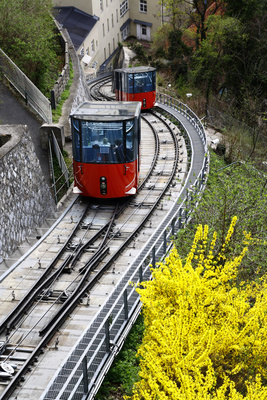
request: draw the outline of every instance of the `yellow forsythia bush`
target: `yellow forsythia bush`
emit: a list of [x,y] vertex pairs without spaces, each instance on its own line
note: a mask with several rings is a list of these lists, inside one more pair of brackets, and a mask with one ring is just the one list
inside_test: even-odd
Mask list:
[[242,253],[232,260],[228,260],[226,254],[238,218],[234,217],[219,254],[215,255],[216,233],[209,240],[208,235],[208,227],[198,227],[192,247],[186,259],[182,261],[175,247],[165,262],[152,270],[153,280],[143,283],[137,290],[141,295],[145,324],[145,334],[138,352],[140,359],[140,381],[134,385],[132,400],[168,400],[172,399],[187,400],[238,400],[242,399],[253,400],[267,400],[267,289],[266,278],[258,282],[237,284],[235,279],[243,257],[247,251],[246,245],[250,239],[248,234],[244,239],[244,247]]

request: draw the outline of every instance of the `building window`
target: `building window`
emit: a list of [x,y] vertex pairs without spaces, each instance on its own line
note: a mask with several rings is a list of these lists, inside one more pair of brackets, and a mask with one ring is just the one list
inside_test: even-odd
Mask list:
[[100,0],[100,11],[103,11],[103,0]]
[[109,57],[111,54],[111,50],[110,43],[108,43]]
[[111,18],[112,29],[113,27],[114,29],[114,17],[112,13]]
[[91,51],[93,55],[95,51],[95,46],[94,41],[93,39],[91,42]]
[[141,25],[141,32],[143,36],[146,36],[147,34],[147,27],[145,25]]
[[115,51],[115,39],[113,37],[113,51]]
[[120,5],[120,17],[122,17],[129,9],[129,7],[128,0],[124,0]]
[[109,33],[109,19],[107,19],[107,30]]
[[103,30],[103,37],[105,37],[105,27],[103,22],[102,26]]
[[106,7],[108,7],[108,0],[106,0]]
[[80,55],[83,56],[84,56],[84,47],[82,47],[80,51]]
[[118,24],[118,9],[116,9],[116,20]]
[[122,40],[128,39],[126,38],[128,37],[130,32],[129,25],[127,25],[123,30],[121,33]]
[[140,12],[148,13],[147,12],[147,0],[140,0]]

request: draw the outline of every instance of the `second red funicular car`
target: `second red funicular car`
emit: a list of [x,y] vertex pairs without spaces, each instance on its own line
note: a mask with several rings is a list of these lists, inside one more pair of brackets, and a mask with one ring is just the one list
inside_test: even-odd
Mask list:
[[114,85],[116,100],[121,101],[140,101],[142,105],[142,110],[153,108],[155,106],[156,98],[156,69],[152,67],[147,67],[142,66],[138,67],[119,69],[114,70]]

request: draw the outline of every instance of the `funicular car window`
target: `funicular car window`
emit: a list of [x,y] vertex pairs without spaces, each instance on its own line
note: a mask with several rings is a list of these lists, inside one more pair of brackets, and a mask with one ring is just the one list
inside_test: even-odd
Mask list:
[[135,157],[135,139],[134,141],[135,135],[135,127],[134,120],[132,121],[127,121],[126,124],[126,162],[130,162],[134,161]]
[[139,73],[135,74],[134,79],[134,91],[135,93],[148,92],[152,91],[154,86],[151,72],[146,72],[142,73]]
[[126,77],[128,77],[127,84],[128,82],[127,93],[134,93],[134,77],[132,73],[128,74],[125,74]]
[[[125,162],[125,153],[123,135],[123,122],[94,122],[82,121],[82,135],[83,139],[82,148],[82,158],[83,162],[94,163],[121,163]],[[133,141],[132,137],[134,136],[132,132],[133,121],[126,122],[126,131],[129,130],[129,139],[126,140],[126,148],[129,147],[129,150],[133,149]]]
[[80,133],[79,124],[79,120],[73,119],[72,118],[72,122],[73,130],[72,128],[73,136],[73,156],[76,161],[81,161],[80,144]]

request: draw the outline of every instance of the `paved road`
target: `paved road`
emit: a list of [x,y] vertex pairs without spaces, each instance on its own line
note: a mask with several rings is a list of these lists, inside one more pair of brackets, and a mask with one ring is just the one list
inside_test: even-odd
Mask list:
[[37,119],[22,102],[18,101],[14,94],[0,81],[0,124],[3,125],[20,124],[27,125],[33,142],[35,147],[35,151],[38,158],[39,158],[42,170],[48,184],[51,185],[49,178],[49,170],[48,153],[41,148],[39,129],[43,122],[38,121]]

